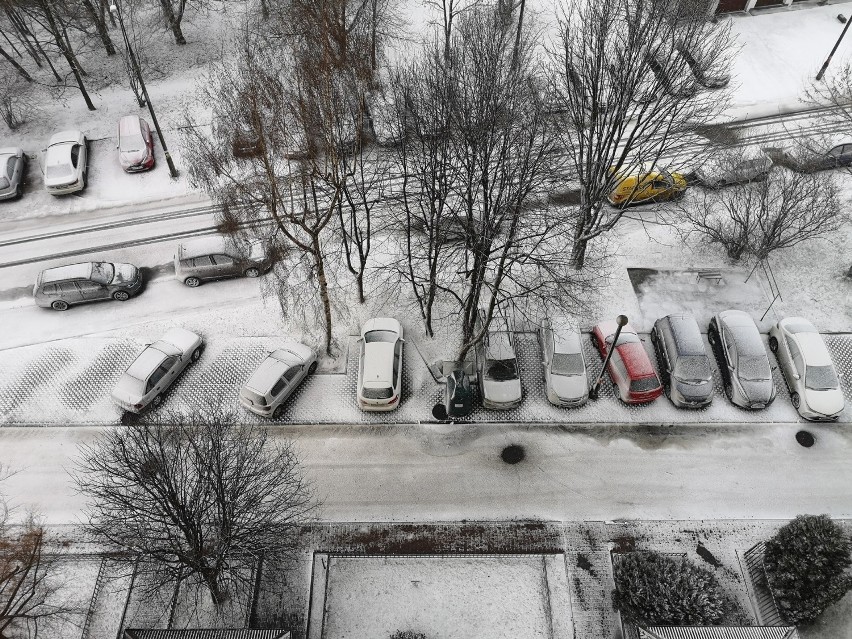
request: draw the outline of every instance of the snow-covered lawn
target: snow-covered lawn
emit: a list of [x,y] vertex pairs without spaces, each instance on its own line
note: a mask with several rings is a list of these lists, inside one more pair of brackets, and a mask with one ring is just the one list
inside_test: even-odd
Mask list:
[[517,639],[568,639],[572,637],[564,562],[560,554],[550,563],[544,555],[518,556],[414,557],[331,557],[326,586],[325,619],[321,629],[311,628],[308,639],[387,638],[397,630],[422,632],[430,639],[467,639],[474,637]]

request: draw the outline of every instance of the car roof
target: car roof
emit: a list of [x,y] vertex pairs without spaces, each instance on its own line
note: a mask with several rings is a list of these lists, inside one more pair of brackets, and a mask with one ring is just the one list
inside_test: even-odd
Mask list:
[[486,359],[499,360],[512,359],[516,357],[515,351],[510,336],[510,332],[506,330],[500,330],[496,331],[489,331],[489,337],[486,349]]
[[689,314],[683,313],[681,314],[672,314],[666,317],[668,321],[675,344],[679,355],[706,355],[706,353],[700,330],[694,317]]
[[791,336],[798,345],[807,365],[816,366],[832,365],[832,360],[828,350],[821,336],[817,333],[798,333]]
[[582,347],[580,339],[580,334],[578,326],[565,318],[553,318],[552,323],[552,327],[554,350],[555,353],[582,353]]
[[143,350],[140,354],[127,370],[126,374],[131,376],[137,379],[144,380],[166,359],[167,354],[157,348],[156,345],[152,345]]
[[805,332],[816,333],[818,332],[814,325],[807,319],[802,317],[787,317],[782,319],[778,324],[791,333],[800,333]]
[[179,259],[187,259],[214,254],[221,253],[229,254],[234,252],[225,237],[218,235],[212,235],[198,238],[186,241],[179,244]]
[[287,370],[291,368],[291,364],[284,362],[270,354],[260,364],[245,384],[245,386],[261,394],[266,394]]
[[744,327],[755,326],[754,320],[747,312],[739,310],[727,310],[719,313],[720,319],[729,327]]
[[42,284],[71,279],[86,279],[90,277],[93,269],[93,262],[86,262],[50,268],[40,272],[38,280]]
[[402,327],[398,320],[394,318],[379,317],[370,319],[363,325],[362,332],[362,336],[368,332],[374,330],[386,330],[395,332],[398,336],[402,336]]
[[628,373],[631,378],[636,378],[656,376],[656,372],[644,347],[643,343],[640,341],[618,345],[615,349],[616,353],[623,363]]
[[362,381],[363,385],[372,387],[392,385],[392,370],[393,362],[394,344],[389,342],[373,342],[364,344],[364,367]]
[[123,135],[130,134],[141,134],[141,118],[137,115],[126,115],[119,119],[119,133]]

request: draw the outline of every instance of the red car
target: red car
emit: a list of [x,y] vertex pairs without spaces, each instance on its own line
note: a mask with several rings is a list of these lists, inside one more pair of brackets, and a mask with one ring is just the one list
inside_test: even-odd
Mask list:
[[154,167],[155,161],[153,147],[153,139],[151,131],[147,123],[137,115],[129,115],[121,118],[118,127],[118,151],[120,164],[125,172],[131,173],[149,170]]
[[[658,376],[642,343],[634,328],[628,323],[622,329],[608,366],[608,371],[622,401],[629,404],[638,404],[652,401],[662,394],[662,387]],[[617,327],[616,321],[606,321],[595,326],[591,336],[593,343],[603,359],[611,347]]]

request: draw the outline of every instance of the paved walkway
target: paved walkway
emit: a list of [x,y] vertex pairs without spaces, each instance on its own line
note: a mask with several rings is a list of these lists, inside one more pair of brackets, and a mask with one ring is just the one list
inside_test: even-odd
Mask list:
[[[5,371],[0,381],[0,425],[104,425],[121,423],[122,413],[108,398],[113,385],[145,345],[136,340],[115,338],[77,338],[7,350],[0,353],[0,367]],[[627,406],[614,397],[608,377],[603,381],[601,398],[578,409],[559,409],[546,401],[540,349],[534,333],[519,333],[517,341],[524,400],[518,408],[507,411],[474,410],[469,421],[484,423],[589,423],[671,424],[696,423],[793,423],[801,421],[790,403],[788,390],[771,354],[778,397],[767,409],[751,412],[734,407],[723,395],[720,376],[714,365],[717,397],[709,408],[694,411],[677,409],[663,397],[646,406]],[[356,407],[357,349],[350,346],[345,374],[318,374],[305,381],[287,404],[281,422],[292,424],[379,424],[431,422],[431,408],[443,398],[443,387],[435,382],[411,340],[405,345],[403,400],[398,410],[387,413],[364,413]],[[238,389],[264,357],[283,341],[277,337],[247,337],[209,343],[200,361],[189,369],[165,397],[164,410],[186,410],[203,403],[216,402],[237,407],[248,422],[260,419],[238,407]],[[835,360],[848,403],[852,397],[852,334],[831,334],[824,337]],[[602,363],[587,338],[583,340],[590,379],[596,378]],[[645,348],[655,362],[651,340],[645,339]],[[852,415],[847,407],[840,421],[849,423]]]

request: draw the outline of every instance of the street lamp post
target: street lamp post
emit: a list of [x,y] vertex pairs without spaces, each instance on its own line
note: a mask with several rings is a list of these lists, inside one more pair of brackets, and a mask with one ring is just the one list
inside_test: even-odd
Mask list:
[[616,318],[617,326],[613,339],[612,344],[608,350],[601,372],[595,383],[589,390],[589,397],[594,400],[597,400],[599,395],[599,390],[604,377],[607,373],[607,367],[618,341],[619,336],[622,329],[628,322],[628,317],[625,315],[620,315]]
[[825,61],[820,70],[816,76],[816,80],[818,81],[822,80],[822,78],[832,58],[839,46],[841,42],[847,31],[852,23],[852,20],[847,20],[845,25],[839,37],[830,53],[828,57]]
[[138,79],[146,103],[154,126],[164,153],[171,177],[178,178],[178,172],[168,150],[163,133],[160,127],[143,78],[140,66],[134,52],[128,37],[123,21],[122,15],[117,5],[118,0],[113,0],[113,4],[110,5],[109,10],[117,16],[125,45],[134,71]]

